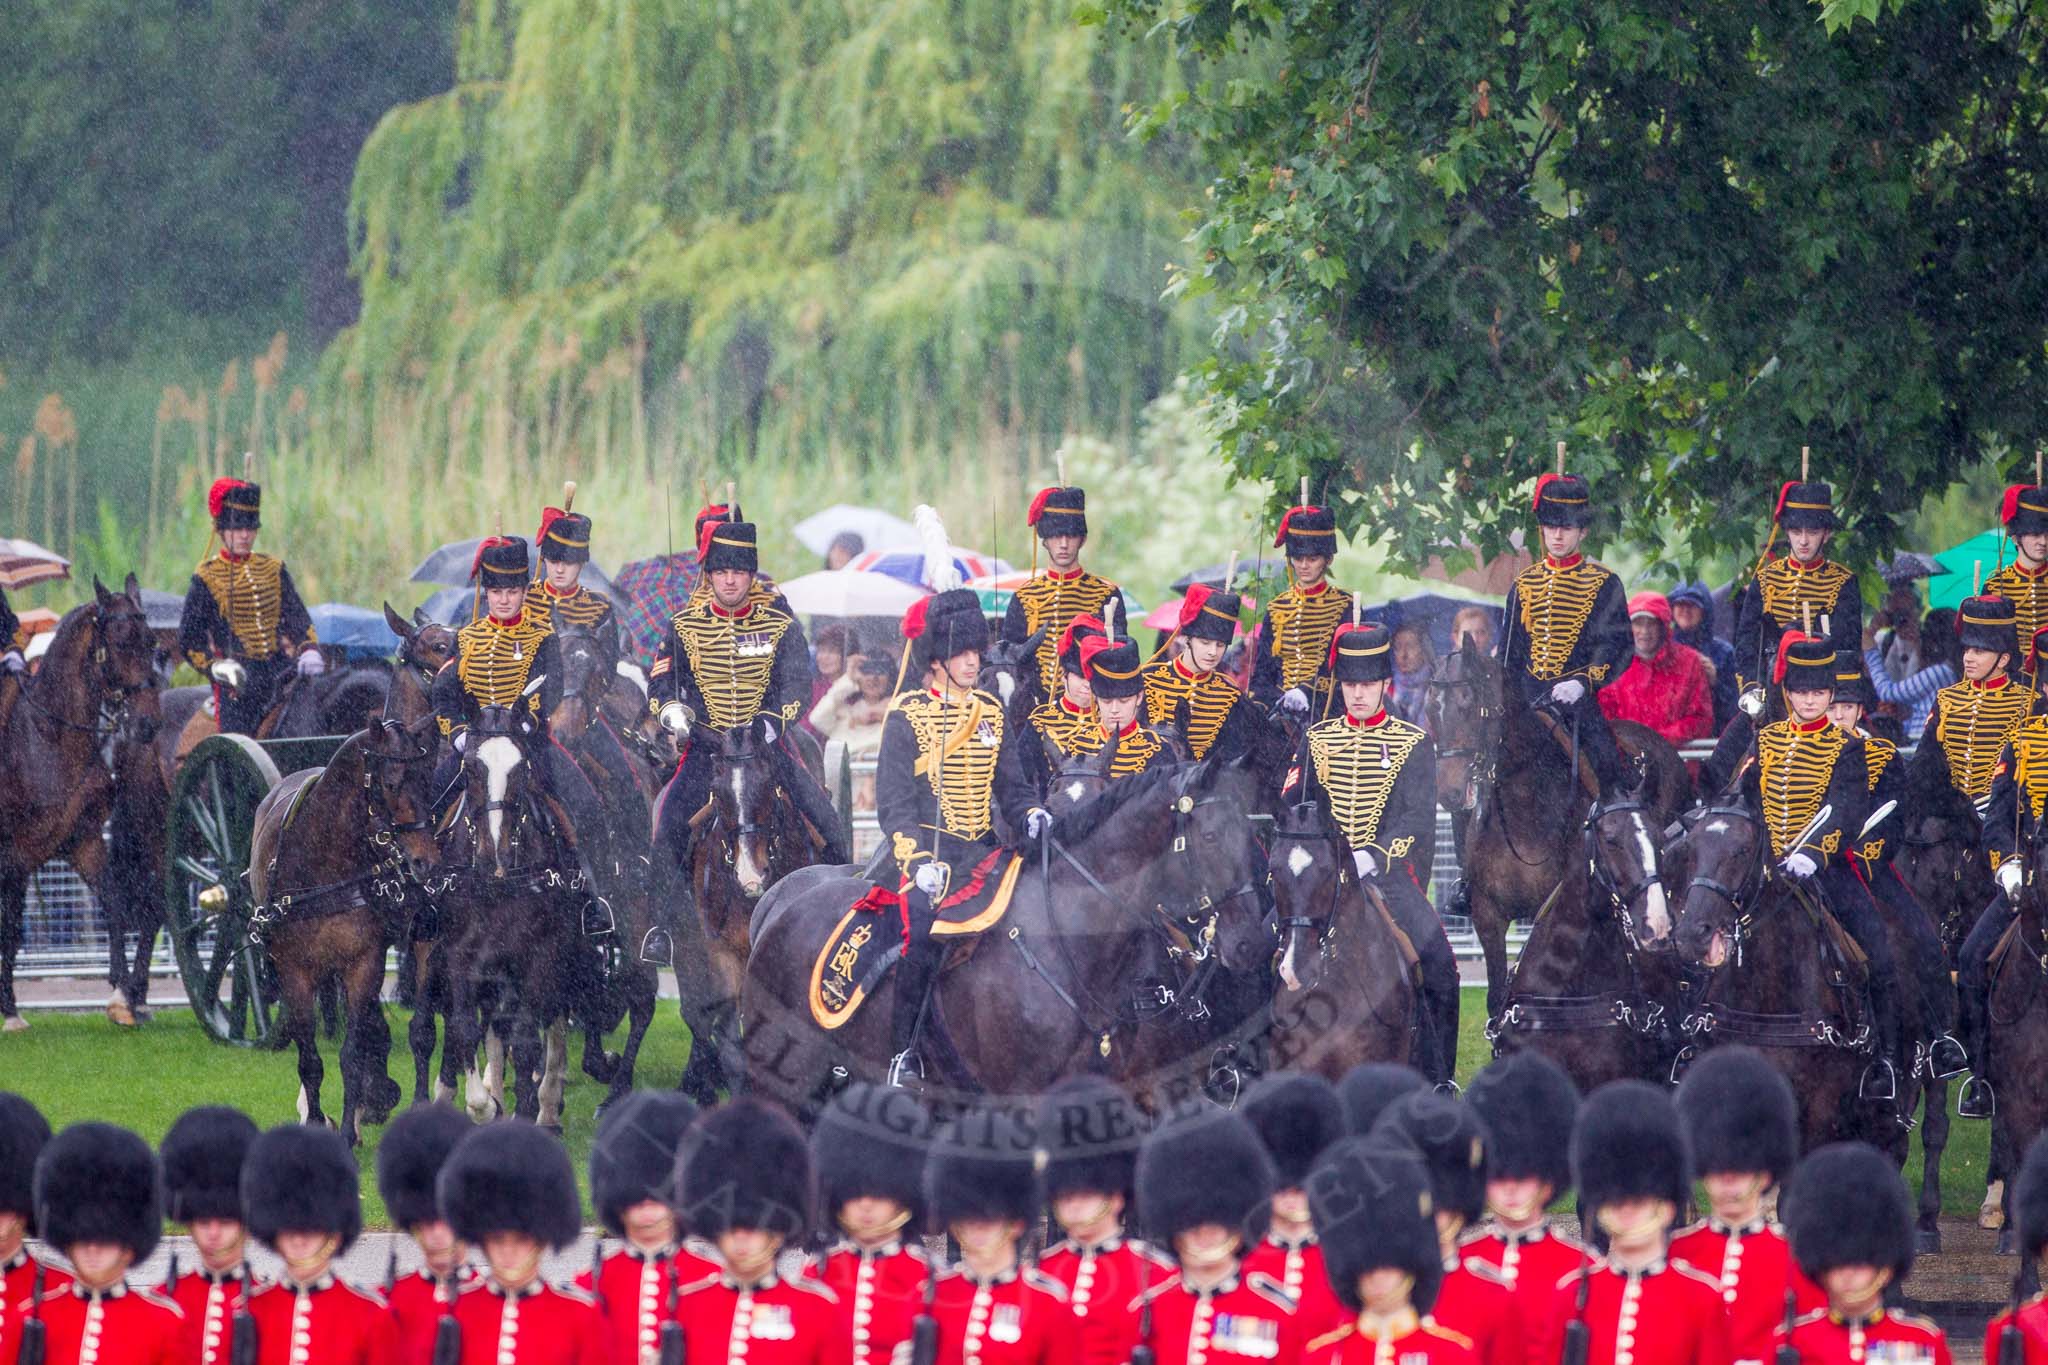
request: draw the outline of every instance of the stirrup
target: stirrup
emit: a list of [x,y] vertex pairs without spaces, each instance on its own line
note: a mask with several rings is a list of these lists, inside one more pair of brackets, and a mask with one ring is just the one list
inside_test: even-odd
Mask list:
[[1962,1087],[1958,1096],[1957,1117],[1969,1119],[1990,1119],[1996,1115],[1995,1094],[1990,1083],[1982,1077],[1973,1075],[1971,1080]]
[[1245,1086],[1245,1076],[1234,1045],[1224,1044],[1213,1053],[1203,1089],[1213,1101],[1226,1108],[1234,1108]]
[[908,1089],[915,1088],[923,1083],[925,1076],[922,1061],[914,1048],[908,1048],[894,1056],[889,1064],[886,1076],[886,1084],[891,1087]]
[[581,914],[582,933],[587,937],[601,937],[613,933],[616,927],[616,918],[609,903],[604,897],[593,895],[585,901]]
[[1896,1069],[1888,1057],[1879,1057],[1867,1065],[1859,1079],[1858,1088],[1858,1098],[1865,1101],[1885,1103],[1896,1103],[1897,1097]]
[[1452,1078],[1447,1078],[1435,1084],[1432,1091],[1436,1094],[1455,1099],[1463,1093],[1458,1083]]
[[1959,1041],[1950,1034],[1942,1033],[1934,1036],[1926,1045],[1926,1060],[1929,1074],[1936,1080],[1949,1080],[1970,1070],[1969,1055]]
[[650,928],[644,936],[639,949],[639,960],[646,964],[674,967],[674,947],[672,937],[667,929],[657,925]]

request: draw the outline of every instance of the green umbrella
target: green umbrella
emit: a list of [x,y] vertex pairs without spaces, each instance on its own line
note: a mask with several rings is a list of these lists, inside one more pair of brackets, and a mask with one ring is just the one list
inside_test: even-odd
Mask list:
[[2014,551],[2011,539],[1996,529],[1984,532],[1934,556],[1945,571],[1929,579],[1928,595],[1930,608],[1956,608],[1971,595],[1980,578],[1987,579],[2005,564],[2012,562]]

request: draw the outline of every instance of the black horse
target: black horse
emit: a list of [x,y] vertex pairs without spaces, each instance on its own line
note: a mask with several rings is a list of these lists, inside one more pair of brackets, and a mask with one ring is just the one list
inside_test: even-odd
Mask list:
[[[2048,820],[2036,822],[2024,841],[2025,878],[2016,902],[2015,925],[1992,959],[1989,1003],[1991,1031],[1997,1042],[1988,1056],[1989,1076],[1999,1100],[1993,1121],[1994,1149],[2018,1155],[2048,1126]],[[2006,1179],[2001,1201],[2004,1218],[1997,1248],[2005,1256],[2017,1252],[2013,1180]]]

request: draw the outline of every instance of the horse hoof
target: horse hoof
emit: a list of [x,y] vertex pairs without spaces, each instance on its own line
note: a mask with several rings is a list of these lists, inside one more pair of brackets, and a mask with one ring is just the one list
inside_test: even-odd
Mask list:
[[1920,1255],[1937,1255],[1941,1253],[1942,1245],[1941,1233],[1938,1227],[1921,1227],[1916,1230],[1916,1253]]
[[2004,1225],[2003,1200],[2004,1194],[2004,1181],[1992,1181],[1987,1187],[1985,1196],[1978,1213],[1977,1224],[1980,1229],[1994,1231],[2002,1229]]
[[27,1031],[30,1027],[27,1021],[20,1014],[8,1014],[0,1024],[0,1033],[19,1033]]
[[2016,1229],[2009,1227],[2000,1228],[1999,1236],[1997,1242],[1996,1254],[2000,1256],[2017,1256],[2017,1242]]
[[118,1026],[125,1028],[135,1028],[138,1024],[138,1020],[126,1002],[118,998],[109,1002],[105,1011],[109,1020]]
[[564,1137],[564,1130],[562,1125],[558,1123],[542,1124],[537,1125],[541,1130],[558,1139]]

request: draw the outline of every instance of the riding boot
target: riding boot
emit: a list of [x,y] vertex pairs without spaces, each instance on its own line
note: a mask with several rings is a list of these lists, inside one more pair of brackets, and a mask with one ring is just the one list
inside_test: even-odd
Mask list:
[[1868,985],[1872,1029],[1876,1046],[1875,1055],[1859,1079],[1859,1098],[1881,1104],[1897,1103],[1899,1078],[1908,1071],[1900,1052],[1900,1028],[1895,987],[1896,983],[1888,973],[1872,969]]
[[819,857],[822,864],[841,865],[852,863],[852,855],[845,845],[842,817],[826,792],[795,757],[778,745],[774,749],[782,773],[784,790],[807,822],[815,829],[823,844]]
[[1973,1073],[1959,1095],[1957,1114],[1961,1118],[1988,1119],[1995,1114],[1996,1104],[1994,1092],[1988,1079],[1989,1057],[1988,998],[1982,989],[1972,989],[1967,981],[1958,994],[1958,1029],[1963,1047],[1971,1060]]
[[[925,1080],[925,1065],[915,1048],[921,1035],[936,970],[941,954],[928,932],[929,912],[925,913],[923,930],[913,929],[911,941],[895,969],[896,987],[892,1003],[890,1055],[887,1081],[891,1086],[912,1087]],[[922,893],[913,891],[906,894],[922,901]],[[913,911],[913,924],[918,912]]]

